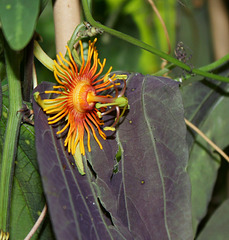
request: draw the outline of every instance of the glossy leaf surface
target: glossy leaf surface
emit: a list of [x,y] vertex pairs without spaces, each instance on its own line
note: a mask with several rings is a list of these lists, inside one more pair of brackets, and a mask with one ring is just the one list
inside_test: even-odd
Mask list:
[[[124,239],[192,239],[191,207],[190,202],[191,195],[190,190],[190,184],[186,169],[188,157],[188,149],[186,143],[186,128],[184,123],[183,108],[178,83],[166,78],[159,78],[137,74],[133,74],[129,76],[126,94],[129,100],[130,108],[128,113],[118,129],[115,138],[114,134],[109,135],[108,139],[102,142],[104,150],[100,150],[96,142],[92,141],[92,152],[85,157],[85,164],[86,176],[81,176],[73,165],[73,159],[65,150],[63,146],[63,138],[57,137],[55,133],[59,128],[47,125],[47,117],[35,102],[34,104],[35,116],[36,144],[40,168],[51,216],[57,238],[82,239]],[[34,91],[39,91],[44,98],[43,91],[51,87],[50,83],[43,83]],[[114,158],[119,148],[121,152],[121,159]]]
[[32,37],[40,8],[40,1],[38,0],[29,1],[19,0],[13,1],[15,0],[2,0],[0,3],[0,14],[1,22],[4,34],[7,41],[11,48],[15,50],[20,50],[26,46]]

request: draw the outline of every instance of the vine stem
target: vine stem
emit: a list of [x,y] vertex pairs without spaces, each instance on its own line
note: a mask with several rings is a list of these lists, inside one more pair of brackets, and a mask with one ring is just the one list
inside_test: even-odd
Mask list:
[[[205,71],[212,71],[223,65],[225,63],[229,61],[229,54],[226,55],[220,59],[215,61],[215,62],[209,64],[199,68],[200,70]],[[185,81],[183,81],[182,85],[186,85],[193,82],[198,81],[199,81],[198,77],[197,79],[189,79],[191,76],[191,74],[186,74],[185,77]],[[173,80],[177,81],[180,80],[178,79],[180,78],[177,78]],[[163,69],[160,71],[157,72],[160,73]]]
[[229,162],[229,156],[227,156],[227,154],[223,151],[214,143],[199,129],[196,126],[186,119],[185,120],[186,125],[190,127],[192,129],[199,135],[210,145],[224,158],[225,158],[225,160]]
[[175,58],[139,40],[126,34],[110,28],[99,23],[95,21],[91,14],[88,4],[88,0],[82,0],[82,3],[85,15],[87,20],[91,25],[102,29],[106,32],[139,47],[156,55],[164,59],[189,72],[209,78],[224,82],[229,82],[229,78],[222,76],[203,71],[204,70],[194,68],[194,69]]
[[9,48],[9,47],[6,43],[5,50],[6,69],[8,81],[9,91],[9,110],[7,118],[7,123],[5,135],[1,162],[0,177],[0,228],[5,232],[9,232],[9,222],[10,210],[11,196],[12,184],[14,169],[14,163],[16,152],[19,132],[21,120],[21,113],[17,112],[22,108],[22,98],[20,76],[20,65],[22,57],[22,52],[18,53]]
[[171,51],[171,45],[169,36],[168,31],[167,29],[164,21],[153,0],[148,0],[148,1],[151,6],[153,10],[157,16],[161,24],[164,31],[165,36],[166,38],[168,49],[168,55]]
[[46,203],[39,217],[33,227],[25,238],[24,240],[30,240],[37,230],[38,228],[41,224],[44,219],[47,212],[47,206]]

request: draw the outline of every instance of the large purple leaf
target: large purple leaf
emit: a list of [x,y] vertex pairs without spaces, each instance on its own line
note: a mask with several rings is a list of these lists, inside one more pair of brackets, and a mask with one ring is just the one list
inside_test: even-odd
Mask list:
[[[64,151],[62,138],[57,138],[55,134],[55,128],[47,125],[47,118],[39,107],[34,102],[36,139],[39,164],[54,230],[58,239],[169,239],[193,239],[192,232],[190,194],[190,183],[186,171],[188,152],[185,139],[186,135],[186,128],[184,123],[183,108],[178,83],[168,78],[159,78],[137,74],[131,74],[128,80],[127,96],[129,100],[130,108],[125,120],[120,124],[116,136],[112,135],[106,140],[102,142],[104,150],[101,151],[96,143],[92,140],[92,152],[85,157],[85,166],[86,176],[81,176],[76,169],[72,167],[73,158]],[[49,84],[42,84],[36,91],[43,92],[45,88],[49,87]],[[119,146],[121,159],[114,159]],[[116,164],[117,170],[113,170]]]
[[99,153],[98,147],[95,145],[91,155],[91,162],[95,172],[97,173],[96,184],[99,197],[103,205],[110,214],[114,224],[119,228],[121,221],[129,230],[136,239],[193,239],[192,234],[192,230],[190,200],[191,196],[190,189],[190,184],[186,169],[188,158],[188,151],[185,140],[186,134],[186,128],[184,123],[183,108],[178,84],[170,79],[161,77],[159,78],[137,74],[133,74],[129,77],[128,84],[127,95],[130,105],[130,109],[128,114],[123,122],[119,127],[116,135],[116,139],[122,152],[122,156],[118,166],[118,172],[111,175],[104,165],[104,153]]

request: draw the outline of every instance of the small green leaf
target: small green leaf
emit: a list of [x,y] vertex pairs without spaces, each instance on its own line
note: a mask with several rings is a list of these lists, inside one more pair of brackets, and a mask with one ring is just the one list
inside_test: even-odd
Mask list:
[[38,0],[27,1],[21,0],[2,0],[0,3],[0,15],[3,32],[8,43],[13,50],[19,50],[23,48],[27,45],[31,38],[33,34],[35,28],[38,15],[40,8],[40,1]]
[[[229,130],[227,126],[228,124],[228,112],[224,110],[229,108],[229,102],[228,98],[224,96],[223,91],[227,92],[228,85],[223,83],[220,84],[216,82],[205,81],[201,83],[196,83],[184,89],[183,97],[186,113],[186,117],[199,128],[202,132],[222,149],[223,149],[227,146]],[[192,187],[192,208],[193,226],[194,232],[196,232],[198,225],[205,215],[210,201],[220,165],[220,157],[210,145],[199,136],[196,137],[194,143],[189,131],[188,139],[189,145],[191,149],[188,170],[190,176]]]

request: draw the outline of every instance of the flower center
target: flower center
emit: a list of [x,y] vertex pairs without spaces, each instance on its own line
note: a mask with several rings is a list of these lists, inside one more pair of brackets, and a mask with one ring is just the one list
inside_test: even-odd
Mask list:
[[90,95],[96,95],[94,87],[86,80],[83,80],[78,82],[73,91],[73,104],[76,110],[81,113],[84,113],[93,109],[95,104],[94,102],[88,102],[87,97],[90,92]]

